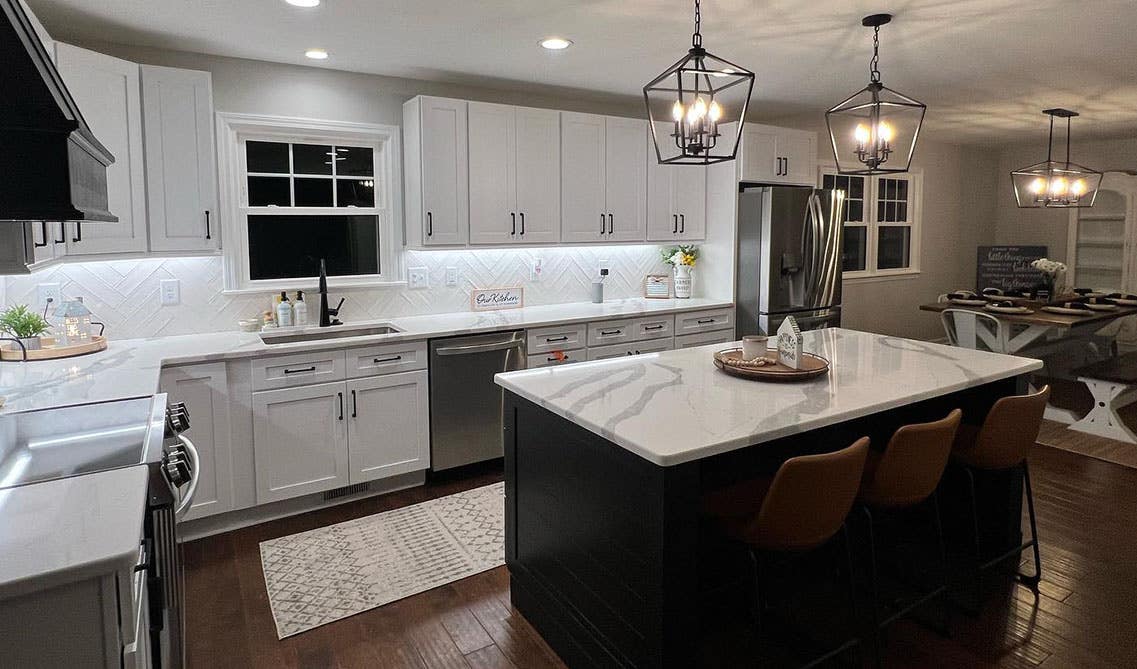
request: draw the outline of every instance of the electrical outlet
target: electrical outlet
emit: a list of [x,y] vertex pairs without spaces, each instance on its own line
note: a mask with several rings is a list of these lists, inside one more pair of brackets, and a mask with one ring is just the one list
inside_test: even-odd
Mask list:
[[536,282],[541,280],[543,269],[543,260],[539,257],[533,257],[530,262],[530,281]]
[[160,302],[162,306],[172,306],[180,303],[180,280],[176,279],[165,279],[160,281]]
[[409,289],[424,289],[429,287],[429,275],[427,267],[412,267],[407,269],[408,277]]
[[42,306],[48,304],[50,299],[50,305],[57,307],[61,304],[61,290],[60,283],[45,283],[37,285],[37,304]]
[[458,285],[460,276],[458,267],[450,266],[452,267],[446,267],[445,272],[445,285],[447,286],[454,287]]
[[610,270],[610,261],[607,259],[600,259],[598,262],[598,274],[605,270]]

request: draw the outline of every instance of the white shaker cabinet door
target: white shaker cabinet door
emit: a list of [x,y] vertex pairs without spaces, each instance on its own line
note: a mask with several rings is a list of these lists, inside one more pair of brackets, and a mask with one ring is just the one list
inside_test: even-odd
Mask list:
[[672,205],[679,218],[678,234],[677,238],[686,241],[703,240],[706,235],[707,168],[703,166],[675,166],[672,176]]
[[143,135],[145,147],[150,246],[153,251],[212,251],[220,248],[220,227],[217,215],[217,185],[211,76],[209,72],[143,65],[141,69],[143,118]]
[[470,243],[475,244],[507,244],[519,241],[518,213],[516,205],[515,110],[513,106],[476,102],[468,102],[469,158],[469,215]]
[[605,199],[606,177],[605,169],[606,141],[605,118],[601,116],[566,112],[561,112],[561,241],[574,243],[591,242],[603,242],[609,239]]
[[349,477],[345,384],[341,382],[330,383],[252,393],[255,461],[256,471],[256,502],[260,504],[327,490],[348,485]]
[[354,484],[405,473],[429,469],[429,404],[427,371],[423,370],[356,379],[347,382],[350,483]]
[[791,130],[785,130],[778,136],[778,153],[783,159],[783,180],[787,183],[806,186],[815,186],[817,181],[817,139],[816,134]]
[[608,241],[643,241],[645,237],[647,191],[646,164],[643,148],[648,132],[646,121],[635,119],[608,117],[606,121],[605,156],[606,186],[605,197],[608,220]]
[[185,403],[191,427],[184,434],[192,441],[198,453],[200,471],[197,489],[189,510],[181,520],[189,520],[231,510],[233,506],[233,481],[230,427],[230,405],[227,392],[228,381],[224,362],[165,368],[161,371],[159,389],[168,395],[168,401]]
[[743,130],[740,165],[741,169],[740,180],[750,182],[773,183],[782,181],[780,156],[778,154],[778,135],[776,129],[770,127],[747,124]]
[[519,219],[519,231],[516,241],[529,244],[558,242],[561,234],[561,180],[560,115],[559,111],[516,107],[515,179],[516,189],[516,207]]
[[469,182],[467,106],[466,101],[438,98],[422,97],[421,102],[422,191],[423,245],[458,245],[467,243],[469,231]]
[[117,223],[74,223],[67,238],[68,254],[106,254],[147,251],[146,204],[139,75],[138,64],[63,43],[56,42],[57,66],[66,85],[97,140],[112,153],[116,161],[107,168],[108,210],[119,219]]

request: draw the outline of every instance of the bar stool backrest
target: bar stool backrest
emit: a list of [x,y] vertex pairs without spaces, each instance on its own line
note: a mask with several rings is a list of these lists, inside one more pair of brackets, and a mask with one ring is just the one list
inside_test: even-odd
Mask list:
[[967,460],[972,466],[983,469],[1006,469],[1016,466],[1024,461],[1030,448],[1037,440],[1043,416],[1050,394],[1050,388],[1049,384],[1033,394],[1005,397],[998,400],[991,409],[978,433],[974,449],[967,453]]
[[870,478],[861,488],[861,499],[871,506],[897,508],[912,506],[925,500],[935,491],[945,470],[962,416],[961,409],[954,409],[943,419],[928,423],[905,425],[894,433]]
[[783,463],[777,472],[755,520],[746,531],[748,542],[761,549],[778,551],[807,550],[822,545],[840,531],[857,495],[870,442],[868,437],[862,437],[849,447],[832,453],[794,457]]

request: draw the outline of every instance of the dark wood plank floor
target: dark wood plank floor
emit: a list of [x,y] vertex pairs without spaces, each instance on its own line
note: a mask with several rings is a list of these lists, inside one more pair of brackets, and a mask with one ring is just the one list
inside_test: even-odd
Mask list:
[[[258,542],[411,504],[500,480],[500,474],[490,473],[459,481],[431,485],[272,522],[186,544],[187,618],[187,652],[190,667],[355,667],[412,668],[560,667],[556,656],[509,603],[508,574],[503,567],[283,640],[277,640],[260,566]],[[1039,598],[1020,586],[1010,586],[988,603],[978,618],[955,616],[950,637],[946,639],[915,623],[899,622],[890,631],[885,659],[888,667],[1041,667],[1045,669],[1135,667],[1137,658],[1137,471],[1056,449],[1038,447],[1030,454],[1043,551],[1044,577]]]

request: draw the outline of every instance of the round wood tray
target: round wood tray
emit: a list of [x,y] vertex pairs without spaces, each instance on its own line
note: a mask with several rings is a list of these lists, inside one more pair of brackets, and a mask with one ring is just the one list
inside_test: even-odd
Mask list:
[[[713,357],[715,366],[730,375],[753,380],[782,382],[807,380],[826,374],[829,370],[829,361],[822,357],[809,353],[802,353],[802,367],[796,370],[777,362],[768,366],[758,367],[746,365],[740,347],[714,352]],[[767,354],[768,359],[775,360],[776,352],[772,350]]]
[[[26,360],[30,361],[54,359],[72,357],[101,351],[107,349],[107,341],[105,337],[96,335],[91,337],[90,341],[85,343],[65,346],[48,346],[38,349],[28,350]],[[0,349],[0,360],[11,361],[19,361],[24,360],[23,353],[17,343],[5,342],[5,347]]]

